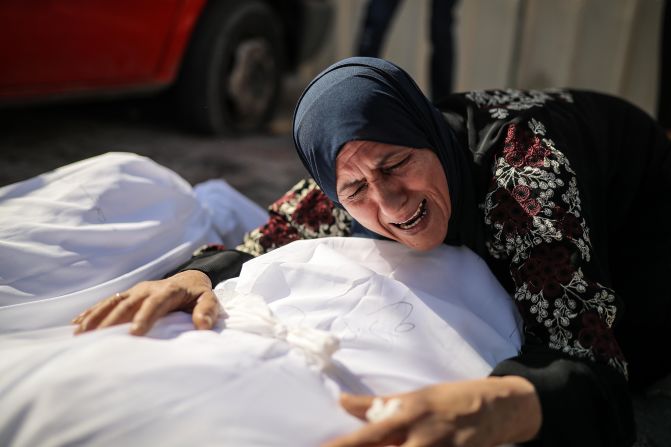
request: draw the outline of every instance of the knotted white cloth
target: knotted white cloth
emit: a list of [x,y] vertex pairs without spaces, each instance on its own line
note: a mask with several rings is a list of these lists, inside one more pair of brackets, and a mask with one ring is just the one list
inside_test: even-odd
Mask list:
[[232,289],[215,289],[216,295],[225,313],[223,321],[224,330],[236,330],[266,337],[282,340],[301,353],[305,358],[308,364],[322,370],[331,364],[332,355],[339,349],[339,339],[334,335],[326,331],[307,326],[295,324],[286,324],[277,318],[261,296],[254,294],[241,294]]

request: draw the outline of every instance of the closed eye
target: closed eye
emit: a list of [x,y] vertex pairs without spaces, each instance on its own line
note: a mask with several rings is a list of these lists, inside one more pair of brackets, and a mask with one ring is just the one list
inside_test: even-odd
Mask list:
[[409,155],[408,155],[399,162],[394,164],[393,165],[381,168],[381,171],[386,174],[394,171],[402,166],[409,160],[411,156]]
[[353,199],[361,192],[367,187],[367,183],[364,182],[359,185],[353,193],[348,196],[348,199]]

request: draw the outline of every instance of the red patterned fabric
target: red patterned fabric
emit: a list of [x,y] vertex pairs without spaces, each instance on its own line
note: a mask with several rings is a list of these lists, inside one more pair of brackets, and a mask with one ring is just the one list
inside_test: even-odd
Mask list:
[[268,223],[249,233],[245,237],[243,244],[237,247],[238,250],[257,256],[277,248],[297,239],[309,239],[333,236],[349,236],[351,219],[347,213],[333,204],[312,179],[306,179],[299,182],[268,208],[270,216]]

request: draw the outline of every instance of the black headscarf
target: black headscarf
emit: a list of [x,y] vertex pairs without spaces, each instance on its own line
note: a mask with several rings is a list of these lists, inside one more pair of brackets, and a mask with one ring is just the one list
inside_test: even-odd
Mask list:
[[458,244],[464,243],[479,251],[475,240],[463,231],[473,213],[463,212],[465,207],[476,207],[469,187],[464,188],[464,179],[469,177],[469,163],[466,155],[440,111],[433,106],[406,72],[392,63],[381,59],[362,57],[354,57],[340,61],[320,73],[308,86],[299,100],[294,113],[293,133],[295,145],[302,162],[318,184],[331,200],[339,204],[336,192],[336,158],[343,145],[352,140],[365,140],[416,148],[429,148],[437,155],[446,174],[452,206],[452,213],[448,226],[447,243]]

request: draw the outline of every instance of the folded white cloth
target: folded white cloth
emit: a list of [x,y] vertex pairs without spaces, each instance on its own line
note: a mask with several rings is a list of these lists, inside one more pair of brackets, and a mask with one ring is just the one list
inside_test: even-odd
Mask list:
[[217,179],[200,183],[194,186],[194,192],[201,205],[207,209],[212,216],[212,222],[224,245],[233,248],[242,243],[245,233],[265,223],[268,218],[268,212],[236,190],[223,180]]

